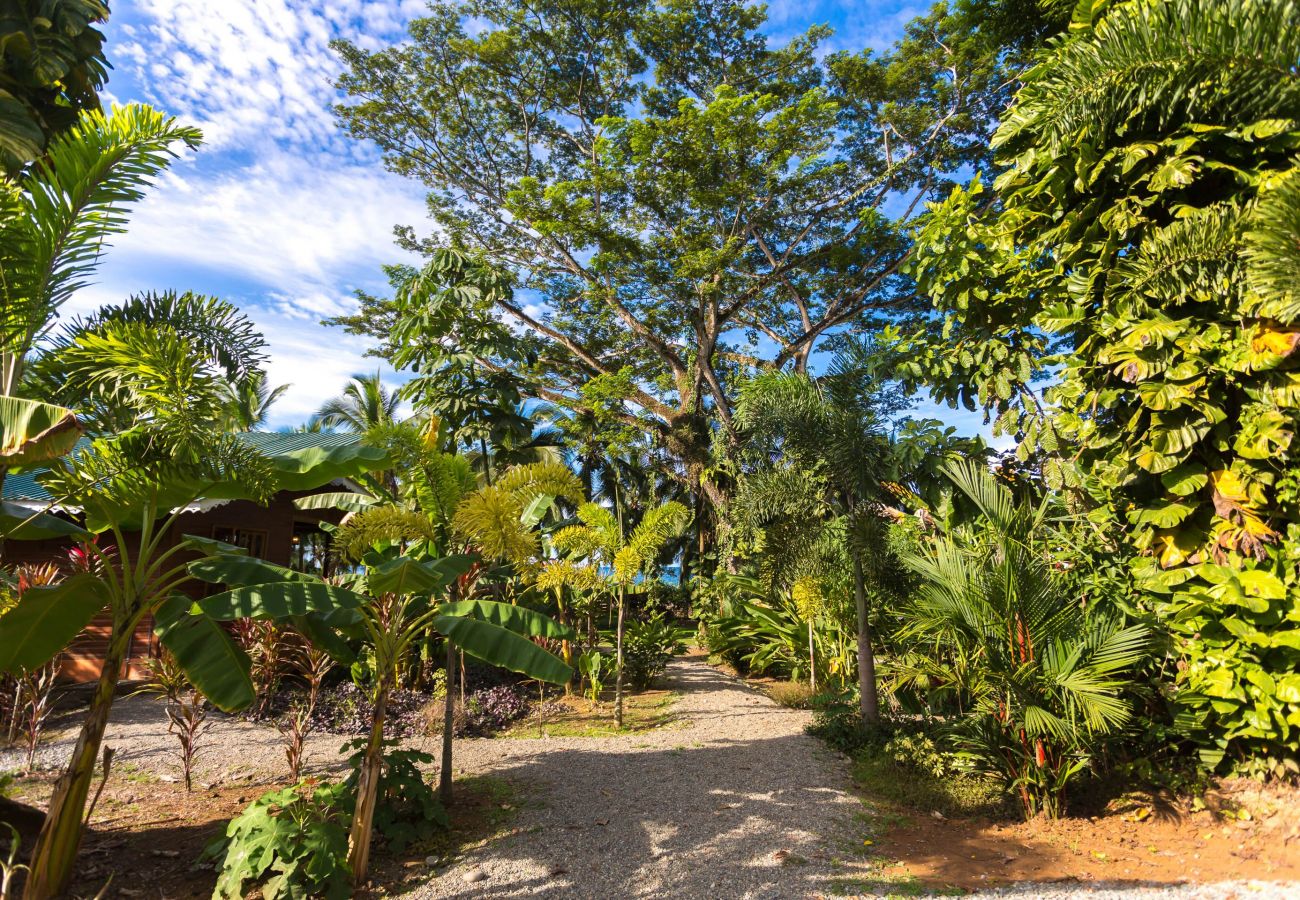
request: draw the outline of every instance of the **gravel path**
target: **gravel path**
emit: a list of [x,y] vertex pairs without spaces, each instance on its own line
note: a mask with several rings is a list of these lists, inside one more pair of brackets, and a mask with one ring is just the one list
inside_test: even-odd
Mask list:
[[[700,657],[686,657],[671,663],[663,686],[681,693],[674,726],[622,737],[570,738],[464,739],[456,742],[456,774],[489,774],[510,780],[523,795],[512,834],[473,850],[405,896],[420,898],[496,898],[534,896],[585,898],[771,898],[916,894],[915,886],[880,880],[879,871],[856,852],[870,829],[870,809],[854,796],[845,760],[802,732],[810,714],[780,707],[756,690],[706,665]],[[284,777],[282,740],[274,728],[215,716],[197,775],[198,781],[264,780]],[[1300,885],[1246,882],[1141,888],[1101,884],[1027,884],[975,893],[969,897],[1216,900],[1300,898]],[[148,698],[127,698],[117,703],[105,743],[118,748],[117,765],[131,764],[166,778],[175,778],[174,739],[167,734],[160,704]],[[338,736],[317,736],[311,743],[310,767],[322,771],[339,768]],[[39,754],[43,766],[61,765],[71,747],[73,718]],[[0,755],[0,772],[21,764],[13,753]],[[415,743],[436,754],[436,738]],[[216,747],[239,749],[221,755]]]
[[830,880],[870,874],[865,864],[849,862],[832,866],[832,859],[852,859],[848,848],[861,844],[865,826],[854,818],[865,809],[853,793],[844,761],[802,731],[809,714],[779,707],[760,693],[692,658],[675,660],[668,669],[665,687],[683,693],[674,710],[683,725],[624,737],[479,741],[460,754],[457,766],[505,777],[525,787],[535,801],[515,820],[522,832],[473,852],[412,895],[421,898],[517,897],[522,896],[728,898],[799,897],[828,891]]

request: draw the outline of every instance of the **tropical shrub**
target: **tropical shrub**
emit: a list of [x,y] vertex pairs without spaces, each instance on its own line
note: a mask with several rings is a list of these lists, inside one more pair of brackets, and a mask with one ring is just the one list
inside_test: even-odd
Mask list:
[[606,671],[605,664],[605,657],[598,648],[592,648],[579,655],[577,659],[578,671],[586,683],[588,697],[592,703],[597,703],[604,686],[603,676]]
[[637,691],[648,689],[658,677],[662,675],[673,656],[684,651],[685,647],[677,628],[669,622],[665,611],[657,610],[644,619],[635,621],[628,627],[624,641],[624,672],[630,686]]
[[[1099,501],[1102,526],[1124,533],[1138,554],[1131,567],[1143,600],[1175,638],[1177,722],[1210,767],[1283,772],[1295,767],[1300,713],[1300,472],[1294,459],[1300,418],[1300,296],[1296,282],[1296,233],[1300,230],[1299,71],[1300,13],[1292,0],[1225,2],[1217,0],[1079,4],[1074,26],[1039,60],[993,141],[1002,170],[990,192],[978,181],[933,211],[913,262],[924,288],[947,317],[941,338],[908,355],[915,372],[934,381],[942,398],[994,410],[999,428],[1023,438],[1022,452],[1047,451],[1050,482]],[[1041,405],[1028,380],[1047,366],[1059,366],[1058,382]],[[1065,458],[1077,458],[1084,479],[1075,480]]]
[[1110,612],[1087,610],[1056,566],[1051,554],[1055,543],[1046,503],[1014,502],[1011,491],[977,463],[959,463],[948,468],[948,476],[980,512],[976,519],[923,542],[904,562],[918,575],[919,583],[904,635],[920,653],[930,652],[960,695],[964,712],[950,729],[953,739],[978,769],[1000,779],[1019,797],[1024,815],[1061,814],[1067,784],[1089,765],[1091,750],[1130,721],[1131,707],[1124,694],[1131,685],[1131,673],[1144,659],[1149,634],[1143,626],[1127,626]]
[[468,695],[465,705],[467,717],[466,732],[488,734],[501,729],[510,723],[527,715],[529,703],[514,686],[500,685],[495,687],[478,690]]
[[218,862],[219,876],[213,896],[219,900],[242,900],[250,883],[258,884],[265,900],[317,896],[333,900],[344,900],[352,896],[351,873],[348,867],[348,813],[345,799],[350,789],[342,783],[324,783],[309,779],[287,788],[267,792],[231,821],[224,836],[206,847],[199,859]]
[[[450,820],[432,784],[425,779],[418,765],[431,765],[435,759],[429,754],[409,749],[399,749],[397,741],[385,741],[383,755],[383,769],[377,793],[378,801],[374,816],[374,828],[392,852],[400,853],[413,843],[431,838],[438,830],[450,827]],[[350,812],[354,808],[367,741],[360,738],[343,746],[355,751],[348,761],[352,771],[344,783],[347,792],[343,799]]]

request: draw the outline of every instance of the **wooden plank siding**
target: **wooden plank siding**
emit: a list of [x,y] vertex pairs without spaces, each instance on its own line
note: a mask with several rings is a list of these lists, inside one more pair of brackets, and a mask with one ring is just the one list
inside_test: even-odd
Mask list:
[[[261,557],[276,564],[288,566],[293,560],[295,526],[341,521],[343,513],[334,510],[300,511],[293,504],[294,499],[314,492],[289,492],[281,491],[265,507],[248,501],[232,501],[207,510],[181,516],[170,530],[163,546],[172,547],[187,533],[209,538],[235,530],[265,535]],[[61,673],[67,680],[80,683],[98,679],[102,668],[111,627],[111,617],[106,609],[70,644],[61,661]],[[64,538],[39,541],[3,541],[4,566],[9,567],[26,563],[40,564],[54,562],[67,572],[68,552],[74,545]],[[158,652],[152,617],[146,616],[135,629],[127,658],[118,679],[135,680],[147,676],[146,662]],[[217,589],[202,583],[194,583],[186,587],[186,592],[198,600]],[[128,532],[126,549],[134,560],[138,547],[134,535]],[[187,554],[179,554],[172,559],[177,563],[185,560]],[[106,546],[107,535],[100,537],[101,546]]]

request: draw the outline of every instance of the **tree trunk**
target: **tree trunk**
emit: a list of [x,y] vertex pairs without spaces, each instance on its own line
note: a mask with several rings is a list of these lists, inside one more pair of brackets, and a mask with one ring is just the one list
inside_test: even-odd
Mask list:
[[620,586],[618,600],[618,612],[616,634],[616,686],[615,709],[615,721],[616,727],[621,729],[623,725],[623,651],[624,629],[624,610],[625,606],[624,589]]
[[444,724],[442,740],[442,749],[439,778],[439,797],[444,806],[448,806],[451,800],[454,716],[456,669],[456,650],[451,641],[447,639],[446,658],[446,696],[444,706]]
[[810,691],[816,693],[815,654],[814,631],[813,621],[809,619],[808,626],[809,646],[810,668]]
[[879,720],[878,699],[876,687],[875,669],[868,606],[863,572],[861,562],[855,556],[853,563],[854,586],[858,627],[858,659],[860,698],[860,712],[864,724],[869,725],[877,724]]
[[352,871],[353,883],[358,886],[364,883],[367,875],[374,816],[383,769],[383,732],[389,689],[386,678],[381,678],[372,717],[371,733],[360,768],[355,809],[349,836],[349,866]]
[[45,821],[34,846],[24,894],[25,900],[48,900],[65,894],[72,873],[82,836],[85,807],[114,697],[115,690],[133,631],[129,622],[112,634],[93,698],[67,768],[55,786]]

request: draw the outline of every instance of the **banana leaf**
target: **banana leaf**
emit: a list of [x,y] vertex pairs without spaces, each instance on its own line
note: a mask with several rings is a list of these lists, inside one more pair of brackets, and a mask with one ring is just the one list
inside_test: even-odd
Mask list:
[[227,556],[223,555],[205,558],[191,562],[188,566],[189,573],[200,580],[210,583],[238,587],[281,582],[323,583],[319,577],[267,562],[248,556]]
[[47,513],[33,513],[23,506],[10,502],[0,502],[0,538],[18,540],[40,540],[57,537],[88,537],[90,533],[76,524]]
[[405,556],[380,563],[369,570],[368,585],[372,594],[430,594],[443,589],[470,569],[476,561],[476,557],[469,555],[455,555],[429,560],[417,560]]
[[12,396],[0,396],[0,466],[7,467],[25,466],[48,462],[70,452],[81,435],[81,428],[74,414],[66,408]]
[[217,620],[231,620],[245,618],[270,619],[283,619],[315,613],[325,613],[340,609],[358,609],[367,602],[368,598],[352,591],[318,582],[298,582],[289,581],[242,586],[197,602],[197,609]]
[[511,670],[539,680],[557,684],[567,684],[572,678],[572,669],[560,659],[526,638],[510,630],[480,619],[446,614],[435,616],[432,626],[467,653],[487,663]]
[[545,615],[521,606],[486,600],[467,600],[445,604],[439,608],[439,615],[474,619],[487,622],[521,635],[571,640],[575,638],[574,630]]
[[222,626],[208,615],[194,612],[192,599],[176,594],[166,601],[155,614],[155,633],[164,647],[168,649],[194,685],[209,701],[225,712],[235,712],[251,705],[255,698],[255,689],[251,677],[251,661],[245,652],[237,646]]
[[28,588],[17,604],[0,618],[0,672],[13,673],[42,665],[52,659],[70,643],[106,605],[108,600],[104,585],[91,574],[76,574],[55,585]]
[[300,510],[310,510],[335,509],[349,512],[360,511],[377,505],[378,501],[371,497],[353,492],[331,492],[310,495],[297,498],[293,501],[296,508]]

